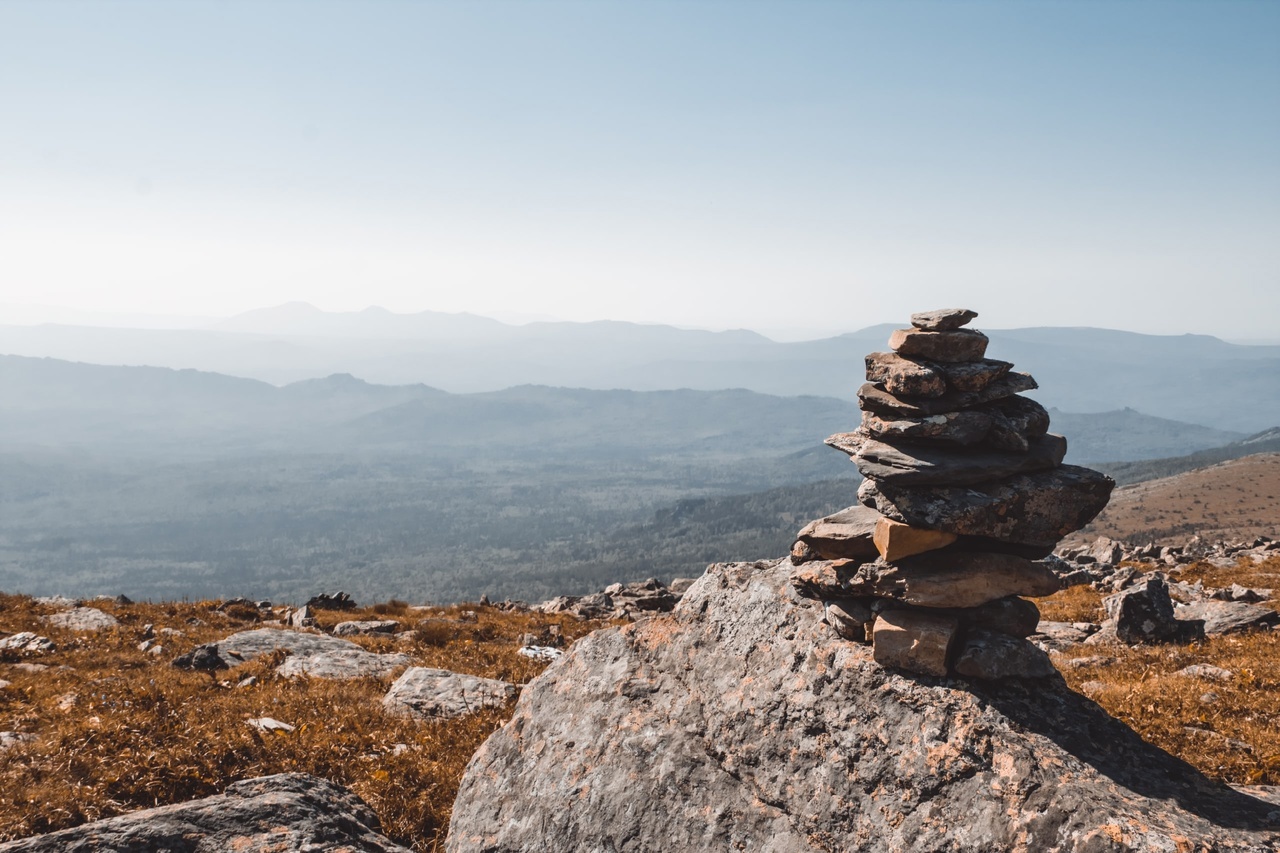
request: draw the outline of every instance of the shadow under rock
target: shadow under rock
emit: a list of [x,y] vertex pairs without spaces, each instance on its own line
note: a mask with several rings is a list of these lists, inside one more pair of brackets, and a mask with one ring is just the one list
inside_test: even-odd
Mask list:
[[1071,690],[1059,676],[1036,682],[993,684],[969,683],[971,692],[1029,731],[1042,735],[1120,786],[1142,796],[1157,800],[1173,800],[1184,810],[1219,826],[1259,831],[1280,830],[1280,807],[1241,793],[1227,785],[1210,779],[1190,764],[1143,740],[1140,735],[1093,701]]

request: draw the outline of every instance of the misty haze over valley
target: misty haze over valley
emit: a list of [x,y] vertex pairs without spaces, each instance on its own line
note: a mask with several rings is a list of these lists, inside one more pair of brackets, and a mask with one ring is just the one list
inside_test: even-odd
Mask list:
[[[336,316],[297,304],[243,315],[202,331],[0,325],[0,391],[0,587],[40,594],[126,593],[132,597],[171,598],[233,595],[301,601],[319,589],[344,588],[361,597],[443,601],[512,597],[536,600],[651,576],[697,575],[708,562],[785,553],[799,524],[853,503],[858,472],[821,439],[855,426],[863,353],[883,348],[891,327],[878,326],[828,339],[782,344],[748,331],[718,333],[625,323],[536,323],[516,327],[473,315],[398,315],[378,309]],[[1044,388],[1031,395],[1052,409],[1053,429],[1069,437],[1069,461],[1100,464],[1177,456],[1233,443],[1280,422],[1280,347],[1232,345],[1208,336],[1154,336],[1087,328],[991,330],[990,356],[1014,361]]]

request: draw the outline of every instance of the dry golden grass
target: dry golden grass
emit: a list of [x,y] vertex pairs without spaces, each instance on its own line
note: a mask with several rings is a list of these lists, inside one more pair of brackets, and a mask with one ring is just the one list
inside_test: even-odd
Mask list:
[[[1139,732],[1145,739],[1192,764],[1211,777],[1232,783],[1280,785],[1280,635],[1280,631],[1257,631],[1186,645],[1163,645],[1131,648],[1121,645],[1082,646],[1054,658],[1068,683]],[[1190,565],[1175,575],[1176,579],[1218,587],[1236,583],[1270,588],[1280,573],[1280,555],[1258,565],[1244,559],[1228,569],[1201,563]],[[1100,621],[1101,595],[1087,587],[1076,587],[1038,601],[1044,618],[1065,621]],[[1210,664],[1233,672],[1225,682],[1175,674],[1191,664]],[[1092,659],[1081,667],[1067,664],[1073,659]],[[1280,610],[1276,600],[1267,604]]]
[[1115,490],[1107,507],[1083,530],[1071,535],[1066,541],[1071,544],[1091,541],[1100,535],[1141,544],[1150,540],[1179,545],[1197,533],[1210,541],[1246,539],[1259,535],[1274,535],[1280,512],[1280,453],[1250,456],[1160,479],[1124,486]]
[[[108,601],[93,604],[121,619],[122,627],[94,634],[77,634],[40,623],[39,617],[54,612],[25,597],[0,595],[0,632],[35,631],[57,642],[57,652],[25,660],[50,666],[46,671],[28,672],[13,665],[19,658],[0,659],[0,676],[12,684],[0,690],[0,729],[28,733],[36,739],[0,753],[0,840],[54,830],[129,811],[216,794],[233,781],[287,771],[309,772],[349,786],[375,810],[387,835],[419,851],[439,850],[463,767],[482,741],[509,716],[510,708],[481,712],[452,721],[426,722],[385,714],[380,703],[389,680],[280,679],[272,671],[279,659],[254,661],[219,676],[176,670],[168,664],[173,656],[255,625],[256,615],[233,608],[225,615],[207,603],[116,606]],[[321,624],[391,615],[421,634],[408,644],[389,637],[353,638],[371,651],[406,651],[420,664],[522,683],[535,676],[546,666],[516,654],[518,636],[558,625],[568,641],[600,626],[568,617],[507,613],[494,608],[460,607],[418,610],[393,602],[353,613],[318,613]],[[292,734],[266,734],[246,724],[247,718],[268,716],[298,727]],[[153,623],[166,652],[154,657],[136,648],[145,623]],[[236,688],[237,681],[252,674],[260,680],[254,687]],[[183,631],[180,637],[162,634],[162,627]],[[462,610],[476,611],[475,621],[464,621]]]
[[[278,660],[259,660],[218,676],[175,670],[167,662],[179,653],[257,624],[256,614],[234,608],[223,614],[209,603],[117,605],[94,603],[122,620],[122,627],[96,634],[77,634],[45,625],[38,618],[54,611],[25,597],[0,595],[0,633],[34,630],[56,641],[58,652],[31,659],[51,667],[43,672],[23,672],[12,657],[0,661],[0,677],[13,683],[0,691],[0,729],[30,733],[36,739],[0,753],[0,839],[16,838],[151,806],[212,795],[237,780],[286,771],[310,772],[350,787],[375,810],[387,835],[418,851],[441,850],[457,785],[472,753],[509,715],[510,708],[482,712],[452,721],[425,722],[384,714],[380,703],[389,680],[334,681],[278,678],[271,672]],[[1057,658],[1066,680],[1157,745],[1187,760],[1212,777],[1236,783],[1280,783],[1280,632],[1269,631],[1184,646],[1087,646]],[[371,651],[407,651],[421,664],[524,683],[545,667],[516,654],[518,636],[558,627],[569,642],[600,626],[568,617],[515,613],[470,605],[422,610],[390,602],[353,612],[316,614],[325,626],[349,619],[395,618],[418,633],[410,643],[384,636],[354,638]],[[1183,580],[1279,587],[1279,557],[1258,565],[1243,562],[1226,570],[1199,563],[1181,571]],[[1100,595],[1079,586],[1039,601],[1044,618],[1062,621],[1098,620]],[[1233,671],[1230,681],[1214,682],[1174,674],[1191,663],[1210,663]],[[298,727],[293,734],[264,734],[246,724],[248,717],[269,716]],[[153,623],[166,652],[154,657],[137,649],[143,624]],[[1094,656],[1104,658],[1076,668],[1063,661]],[[258,685],[241,689],[235,683],[256,674]],[[164,635],[161,628],[181,630],[182,637]]]

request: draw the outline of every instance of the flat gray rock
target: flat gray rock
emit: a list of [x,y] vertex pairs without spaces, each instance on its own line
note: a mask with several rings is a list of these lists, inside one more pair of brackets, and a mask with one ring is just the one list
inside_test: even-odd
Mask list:
[[377,654],[358,648],[353,650],[336,650],[304,655],[291,655],[275,670],[281,675],[287,677],[303,676],[328,679],[346,679],[366,677],[380,678],[388,675],[397,668],[410,665],[413,659],[407,655],[398,653]]
[[855,505],[832,515],[811,522],[800,531],[797,538],[808,546],[822,559],[862,558],[873,559],[879,555],[873,539],[876,524],[882,516],[879,512],[861,505]]
[[98,609],[89,607],[76,607],[48,616],[42,617],[42,622],[73,631],[94,632],[116,627],[120,624],[116,618]]
[[1097,632],[1099,625],[1090,623],[1071,623],[1045,620],[1041,620],[1037,625],[1035,631],[1030,637],[1031,641],[1046,649],[1061,651],[1084,642],[1087,638]]
[[366,853],[411,853],[382,834],[377,817],[357,796],[348,790],[323,779],[303,774],[278,774],[230,784],[225,793],[195,801],[149,809],[89,823],[74,828],[0,844],[2,853],[143,853],[148,850],[169,853],[314,853],[318,851],[362,851]]
[[361,621],[350,621],[338,623],[333,629],[333,634],[338,637],[377,634],[387,635],[394,634],[399,627],[399,622],[395,620],[365,620]]
[[[882,441],[899,441],[932,442],[965,446],[976,444],[986,439],[995,421],[991,415],[974,409],[928,416],[906,417],[893,417],[880,415],[873,412],[862,412],[862,432]],[[843,433],[831,438],[852,436],[856,433]],[[827,444],[832,444],[832,439],[827,439]]]
[[1244,602],[1222,601],[1207,599],[1177,607],[1174,612],[1179,620],[1204,620],[1204,633],[1208,636],[1217,636],[1246,631],[1270,628],[1280,623],[1280,613],[1266,606]]
[[859,431],[830,436],[825,443],[850,455],[863,476],[895,485],[966,486],[1003,479],[1013,475],[1053,469],[1060,465],[1066,453],[1067,443],[1065,437],[1050,434],[1031,439],[1027,453],[1012,453],[993,450],[957,449],[925,444],[889,444]]
[[1009,372],[1013,366],[1010,362],[985,358],[974,361],[937,365],[937,369],[944,376],[948,389],[955,392],[979,392]]
[[921,398],[911,399],[899,397],[872,383],[867,383],[860,387],[858,396],[862,409],[893,417],[943,414],[971,408],[1035,389],[1039,386],[1029,374],[1010,372],[978,391],[949,391],[944,395],[930,399]]
[[792,576],[792,584],[802,596],[823,600],[842,597],[866,597],[887,598],[926,608],[973,608],[1011,596],[1043,596],[1053,594],[1062,588],[1060,578],[1043,565],[1009,554],[941,550],[899,560],[891,564],[878,560],[858,565],[847,561],[812,562],[796,567]]
[[859,501],[888,517],[914,526],[994,539],[1004,542],[1051,548],[1063,537],[1087,524],[1105,507],[1115,483],[1109,476],[1080,466],[1063,465],[1050,471],[1018,475],[999,481],[965,487],[933,486],[903,486],[866,479],[859,488]]
[[362,677],[383,677],[398,667],[409,665],[413,660],[404,654],[375,654],[350,641],[322,634],[291,630],[265,628],[235,633],[216,644],[219,655],[231,666],[282,649],[289,655],[276,671],[286,677],[303,676],[338,679]]
[[968,309],[954,308],[949,308],[911,314],[910,321],[913,327],[919,329],[933,331],[944,331],[958,329],[966,325],[978,316],[977,312]]
[[409,714],[421,718],[454,718],[485,708],[503,706],[517,695],[516,687],[508,682],[452,672],[447,670],[421,667],[410,667],[392,685],[383,700],[384,707],[388,712]]
[[588,635],[523,690],[512,719],[472,757],[455,802],[446,850],[452,853],[536,851],[769,851],[773,853],[844,850],[878,853],[1025,851],[1174,851],[1181,848],[1267,852],[1280,844],[1280,808],[1213,781],[1152,745],[1057,678],[1005,683],[900,675],[874,664],[871,648],[839,639],[823,620],[823,607],[788,595],[789,564],[773,562],[711,566],[671,614]]
[[28,654],[43,654],[56,651],[56,645],[49,639],[31,632],[20,632],[0,639],[0,651],[7,651]]

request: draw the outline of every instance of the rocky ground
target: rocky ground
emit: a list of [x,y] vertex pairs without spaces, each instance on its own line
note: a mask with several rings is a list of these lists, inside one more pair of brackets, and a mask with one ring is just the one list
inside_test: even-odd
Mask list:
[[[448,608],[417,608],[398,602],[360,608],[340,595],[318,597],[301,609],[247,601],[152,604],[0,596],[0,832],[14,850],[112,849],[113,838],[141,839],[155,847],[176,825],[189,837],[229,838],[225,845],[253,851],[289,839],[285,850],[334,843],[330,832],[346,832],[357,849],[441,849],[463,768],[481,743],[511,716],[513,697],[577,639],[597,628],[669,612],[692,582],[646,582],[538,604],[487,602]],[[1036,602],[1044,616],[1032,640],[1046,650],[1063,678],[1063,702],[1091,701],[1212,780],[1252,785],[1280,785],[1280,724],[1272,710],[1280,694],[1280,631],[1275,630],[1280,547],[1269,540],[1217,544],[1194,539],[1156,548],[1104,540],[1065,549],[1049,564],[1073,586]],[[1203,618],[1206,638],[1190,642],[1180,635],[1140,630],[1153,614],[1180,623]],[[346,815],[337,825],[312,820],[312,810]],[[627,689],[639,696],[649,689],[642,678]],[[835,632],[820,621],[806,630]],[[132,814],[90,826],[89,821]]]

